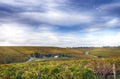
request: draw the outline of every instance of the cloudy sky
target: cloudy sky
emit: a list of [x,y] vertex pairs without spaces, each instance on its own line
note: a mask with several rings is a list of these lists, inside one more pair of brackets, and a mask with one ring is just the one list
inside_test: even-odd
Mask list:
[[67,47],[78,46],[116,46],[120,45],[120,0],[0,0],[0,45],[3,46],[54,46]]

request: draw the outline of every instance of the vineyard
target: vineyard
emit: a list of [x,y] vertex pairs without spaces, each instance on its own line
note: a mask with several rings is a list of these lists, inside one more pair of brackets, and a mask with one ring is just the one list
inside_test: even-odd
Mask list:
[[116,72],[117,74],[117,79],[120,79],[119,75],[120,63],[120,58],[107,58],[105,59],[97,59],[81,60],[67,60],[47,61],[36,62],[22,63],[6,64],[1,64],[0,67],[0,79],[113,79],[113,76],[110,76],[113,74],[112,69],[112,65],[115,64],[116,64],[117,68]]
[[84,59],[92,58],[89,56],[87,56],[83,54],[83,51],[74,49],[66,48],[52,47],[38,47],[32,46],[34,47],[30,46],[24,46],[26,47],[21,46],[15,47],[17,46],[10,46],[6,47],[8,46],[2,46],[4,47],[0,47],[0,63],[3,64],[4,63],[5,64],[9,63],[24,62],[28,60],[29,60],[29,55],[35,52],[36,52],[40,54],[64,54],[73,56],[73,58]]
[[[68,48],[50,47],[0,47],[0,79],[120,79],[120,49],[118,48],[77,48]],[[36,60],[27,62],[31,58]],[[57,56],[58,58],[53,58]],[[87,51],[87,54],[84,53]]]
[[[109,58],[114,57],[120,57],[120,48],[80,48],[76,49],[72,48],[68,48],[52,47],[44,47],[40,46],[42,47],[38,46],[39,47],[35,46],[37,47],[33,46],[34,47],[30,46],[1,46],[0,49],[0,63],[2,64],[15,63],[20,62],[24,62],[28,60],[29,60],[29,55],[34,53],[35,52],[39,53],[40,54],[60,54],[72,56],[73,59],[87,59],[96,58],[92,56],[90,56],[93,55],[95,56],[107,58],[111,57]],[[86,55],[84,53],[85,51],[89,51],[89,52],[91,55]]]

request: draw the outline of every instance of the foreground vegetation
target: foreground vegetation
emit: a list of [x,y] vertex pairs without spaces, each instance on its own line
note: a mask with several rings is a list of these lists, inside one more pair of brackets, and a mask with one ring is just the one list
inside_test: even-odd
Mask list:
[[[117,79],[120,79],[120,49],[118,48],[77,48],[68,48],[50,47],[0,47],[0,79],[113,79],[113,65],[114,63],[117,67],[116,66]],[[31,56],[34,60],[27,62],[26,61],[30,59]],[[57,55],[59,55],[59,58],[55,58],[53,57]],[[48,57],[51,56],[50,58],[45,58]],[[85,53],[87,50],[87,54]],[[37,57],[39,58],[36,58]]]
[[[120,64],[120,58],[111,58],[107,59],[99,59],[83,60],[63,60],[51,61],[35,62],[26,63],[10,64],[1,64],[0,67],[0,79],[106,79],[106,75],[109,73],[110,69],[109,67],[112,66],[113,63],[116,63],[118,67],[118,71],[119,70]],[[102,74],[102,75],[100,74],[101,72]],[[103,72],[108,72],[106,73]]]

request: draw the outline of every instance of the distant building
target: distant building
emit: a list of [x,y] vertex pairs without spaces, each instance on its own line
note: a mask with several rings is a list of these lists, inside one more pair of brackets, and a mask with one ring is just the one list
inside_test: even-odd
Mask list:
[[59,56],[57,55],[55,55],[54,58],[59,58]]
[[85,55],[89,55],[89,51],[85,51]]

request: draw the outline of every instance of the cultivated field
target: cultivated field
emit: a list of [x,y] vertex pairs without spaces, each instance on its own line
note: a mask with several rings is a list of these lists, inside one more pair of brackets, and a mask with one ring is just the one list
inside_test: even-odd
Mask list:
[[[120,79],[120,48],[68,48],[50,47],[0,47],[0,79],[113,79],[114,72],[116,72],[116,78],[119,79]],[[35,58],[35,60],[28,62],[27,61],[31,58]],[[113,68],[114,66],[112,65],[115,65],[115,69]],[[57,58],[55,57],[58,55],[59,55]],[[87,50],[87,55],[86,53]]]

